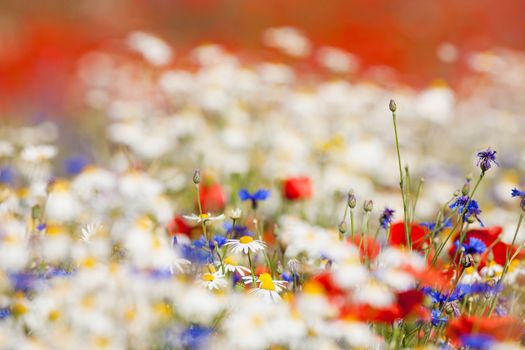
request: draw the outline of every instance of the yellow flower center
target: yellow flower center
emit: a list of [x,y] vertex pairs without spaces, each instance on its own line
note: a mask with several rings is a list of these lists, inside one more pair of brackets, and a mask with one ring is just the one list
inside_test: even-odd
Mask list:
[[468,274],[473,274],[474,272],[474,267],[470,266],[472,267],[469,267],[465,268],[465,273]]
[[209,218],[211,216],[208,214],[200,214],[199,216],[201,220],[205,220]]
[[240,241],[240,243],[244,244],[248,244],[252,242],[253,242],[253,238],[250,236],[244,236],[242,237],[241,237],[239,241]]
[[205,273],[202,277],[202,280],[208,282],[214,281],[215,278],[213,274],[209,273]]
[[272,279],[271,275],[267,273],[264,273],[259,276],[259,279],[261,282],[260,288],[262,289],[269,290],[275,290],[275,286]]
[[238,265],[236,261],[233,257],[229,256],[224,259],[224,263],[229,265],[236,266]]

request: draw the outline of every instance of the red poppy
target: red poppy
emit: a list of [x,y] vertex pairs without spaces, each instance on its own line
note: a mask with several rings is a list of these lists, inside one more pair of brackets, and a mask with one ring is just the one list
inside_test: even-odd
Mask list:
[[523,324],[517,319],[510,317],[498,317],[500,316],[484,317],[463,315],[460,317],[450,321],[446,332],[447,336],[457,341],[462,335],[466,335],[474,333],[487,334],[500,341],[508,339],[519,340],[524,331]]
[[289,178],[284,181],[283,186],[283,193],[286,199],[293,200],[302,200],[310,198],[312,195],[312,183],[310,177],[292,177],[294,178]]
[[226,204],[226,196],[225,192],[223,188],[219,183],[215,183],[209,184],[201,183],[199,187],[200,189],[200,196],[202,208],[203,213],[215,212],[219,212],[223,210]]
[[188,225],[187,224],[183,217],[179,215],[180,216],[175,216],[168,224],[168,231],[171,235],[180,234],[184,234],[190,237],[191,233],[192,227]]
[[397,293],[397,302],[383,308],[376,308],[368,304],[356,306],[351,304],[348,304],[340,308],[340,318],[352,317],[356,317],[362,321],[371,322],[378,322],[391,323],[398,319],[404,318],[411,314],[422,315],[421,304],[423,300],[423,293],[418,290],[408,290],[408,291]]
[[338,299],[342,297],[345,293],[333,280],[330,271],[325,271],[315,275],[312,279],[312,281],[321,285],[329,298],[334,299]]
[[361,239],[361,235],[355,235],[353,241],[351,237],[348,238],[348,242],[352,243],[356,246],[359,247],[361,259],[363,259],[366,257],[367,260],[372,260],[376,258],[379,253],[381,248],[379,243],[371,236],[366,236]]
[[[425,244],[429,241],[428,229],[424,227],[414,223],[410,224],[410,236],[413,249],[421,250]],[[405,226],[403,222],[397,222],[392,224],[390,230],[390,236],[389,241],[392,246],[407,246],[405,231]]]

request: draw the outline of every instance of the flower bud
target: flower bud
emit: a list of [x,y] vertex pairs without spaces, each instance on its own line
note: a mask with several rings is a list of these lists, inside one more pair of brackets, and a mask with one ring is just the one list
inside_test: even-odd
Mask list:
[[300,267],[301,263],[297,259],[293,258],[288,261],[287,266],[291,273],[294,274],[298,274],[299,272]]
[[389,103],[389,109],[392,111],[390,112],[395,112],[397,108],[395,101],[392,98]]
[[467,195],[470,193],[470,183],[468,182],[466,182],[463,186],[461,191],[462,195],[466,196]]
[[199,184],[201,181],[201,176],[200,171],[201,170],[197,169],[194,171],[193,180],[194,184]]
[[373,209],[373,201],[371,200],[365,200],[363,206],[364,211],[367,212],[371,212]]
[[37,220],[41,218],[41,213],[42,211],[40,205],[36,204],[38,205],[34,205],[31,209],[31,217],[33,220]]
[[453,194],[454,197],[458,197],[461,193],[461,191],[460,190],[456,190]]
[[347,229],[347,226],[345,222],[343,221],[339,223],[338,228],[339,231],[342,235],[346,233]]
[[350,208],[352,209],[356,207],[356,198],[352,189],[348,193],[347,203]]
[[466,218],[468,223],[471,224],[475,222],[475,217],[473,216],[469,216]]
[[472,266],[474,263],[474,259],[472,255],[471,254],[467,254],[462,257],[461,262],[462,266],[466,268]]

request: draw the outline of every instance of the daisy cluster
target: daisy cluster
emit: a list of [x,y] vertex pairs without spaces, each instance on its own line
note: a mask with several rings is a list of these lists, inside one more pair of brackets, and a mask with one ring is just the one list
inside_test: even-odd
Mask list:
[[[358,57],[335,48],[316,47],[298,30],[288,27],[269,29],[262,38],[268,46],[289,56],[289,63],[248,62],[216,45],[199,46],[179,60],[171,46],[149,33],[132,32],[124,43],[133,54],[108,50],[88,54],[79,62],[78,75],[91,116],[82,135],[92,153],[67,159],[68,143],[55,124],[4,128],[0,151],[0,349],[367,349],[429,348],[518,349],[523,341],[525,277],[522,226],[525,196],[516,174],[523,168],[521,141],[501,124],[523,111],[517,102],[499,100],[501,71],[511,77],[525,68],[525,62],[511,53],[471,54],[469,63],[492,83],[476,87],[484,99],[459,98],[443,84],[418,92],[388,81],[376,85],[353,77],[360,69]],[[313,54],[329,77],[301,77],[296,65]],[[476,122],[491,126],[470,134],[474,113]],[[472,139],[493,142],[498,151],[473,143]]]

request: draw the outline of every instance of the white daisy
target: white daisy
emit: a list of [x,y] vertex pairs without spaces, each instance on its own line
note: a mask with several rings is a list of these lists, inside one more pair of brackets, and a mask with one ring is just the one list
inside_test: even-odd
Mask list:
[[239,239],[231,239],[224,245],[231,247],[232,252],[236,254],[240,252],[247,254],[251,251],[251,252],[255,253],[258,251],[265,249],[265,243],[260,240],[255,240],[250,236],[244,236]]
[[502,274],[503,268],[502,266],[498,264],[494,261],[490,261],[489,263],[480,270],[481,276],[482,276],[487,279],[498,277]]
[[466,268],[460,278],[459,283],[462,284],[472,284],[478,282],[479,282],[483,279],[481,277],[475,268],[471,266]]
[[[263,298],[264,300],[274,302],[281,300],[280,292],[284,289],[287,282],[279,280],[273,280],[270,274],[264,273],[258,277],[257,282],[259,286],[250,290],[249,293]],[[246,284],[251,282],[251,276],[247,276],[243,278]]]
[[241,276],[245,276],[246,274],[250,274],[250,269],[244,266],[238,265],[237,261],[232,256],[228,256],[223,260],[224,272],[229,272],[233,273],[236,272],[240,274]]
[[203,214],[197,215],[196,214],[186,215],[183,216],[186,220],[195,221],[196,223],[200,223],[204,221],[205,223],[209,221],[214,221],[223,220],[224,218],[224,214],[222,214],[218,216],[213,216],[209,213],[205,214]]
[[222,289],[227,287],[228,283],[223,273],[219,271],[214,271],[216,269],[212,268],[212,271],[202,274],[200,283],[206,287],[210,290],[217,290]]

